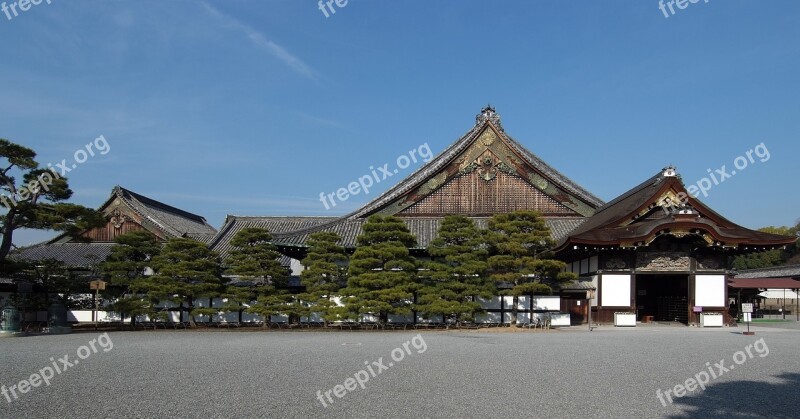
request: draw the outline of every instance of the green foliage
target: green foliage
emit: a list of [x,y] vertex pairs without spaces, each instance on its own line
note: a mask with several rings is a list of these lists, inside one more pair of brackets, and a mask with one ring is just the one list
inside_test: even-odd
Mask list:
[[421,287],[418,292],[416,310],[426,316],[439,315],[457,322],[464,317],[471,319],[477,313],[482,311],[479,302],[473,301],[473,297],[490,298],[495,292],[494,282],[486,276],[488,251],[483,234],[470,219],[463,216],[446,216],[443,221],[438,233],[438,237],[430,243],[428,250],[432,260],[425,265],[426,270],[419,280]]
[[380,243],[396,242],[407,248],[416,246],[416,239],[409,231],[404,221],[398,217],[390,216],[372,215],[362,227],[362,234],[357,237],[357,246],[364,246],[372,245]]
[[39,168],[35,152],[31,149],[0,138],[0,160],[0,176],[0,193],[4,210],[0,216],[0,265],[6,259],[13,242],[13,232],[19,228],[46,229],[61,231],[73,234],[83,230],[104,224],[105,218],[96,211],[82,206],[63,202],[73,195],[66,178],[57,176],[49,170]]
[[[272,243],[272,237],[268,230],[259,228],[244,228],[237,233],[230,242],[233,247],[226,260],[226,274],[238,276],[238,281],[227,285],[225,294],[229,300],[228,309],[244,310],[248,312],[258,314],[268,320],[270,315],[281,314],[291,311],[289,307],[293,300],[287,289],[288,283],[288,271],[278,262],[281,255]],[[254,301],[256,302],[245,309],[245,305]],[[249,286],[242,282],[250,282]]]
[[[788,246],[784,249],[777,249],[737,256],[733,259],[732,268],[739,270],[765,268],[790,264],[796,264],[800,263],[800,238],[792,245]],[[779,235],[800,237],[800,221],[793,227],[788,227],[784,226],[778,227],[770,226],[759,229],[758,231]]]
[[259,228],[244,228],[233,237],[230,243],[233,247],[226,260],[227,268],[226,272],[230,275],[235,275],[244,281],[251,281],[260,285],[285,286],[288,278],[286,269],[279,264],[280,254],[272,243],[272,237],[268,230]]
[[402,220],[393,216],[380,216],[376,215],[368,218],[363,227],[363,233],[356,239],[359,245],[350,260],[348,287],[342,290],[348,311],[354,315],[361,314],[370,314],[377,315],[380,322],[387,323],[389,314],[411,314],[411,302],[415,288],[414,279],[416,272],[416,261],[410,254],[408,247],[416,245],[416,240]]
[[92,307],[91,300],[82,300],[74,298],[88,292],[88,283],[90,279],[87,275],[79,273],[69,269],[64,262],[54,259],[47,259],[34,262],[24,263],[21,274],[22,278],[30,281],[42,288],[43,293],[33,293],[27,302],[28,308],[37,308],[46,310],[52,300],[56,300],[71,308],[88,308]]
[[546,284],[542,283],[543,279],[564,281],[575,278],[574,274],[561,272],[565,263],[547,258],[552,257],[549,251],[553,246],[549,228],[539,213],[530,211],[519,211],[507,214],[497,214],[489,220],[489,231],[487,235],[491,255],[488,259],[490,277],[499,284],[511,286],[505,293],[514,296],[512,318],[516,322],[516,310],[518,297],[522,295],[543,294],[552,294],[552,288]]
[[305,268],[301,275],[301,283],[307,289],[305,293],[301,294],[298,298],[310,304],[309,313],[314,312],[319,313],[326,322],[340,319],[342,311],[331,299],[347,281],[347,269],[348,257],[343,247],[339,245],[340,236],[332,232],[318,232],[310,235],[307,242],[308,248],[307,255],[302,262]]
[[161,253],[152,258],[152,264],[155,274],[148,277],[131,290],[135,292],[144,292],[150,298],[159,302],[170,301],[179,304],[188,303],[190,315],[194,316],[197,310],[192,302],[197,298],[209,298],[218,297],[223,290],[222,271],[220,260],[218,255],[204,244],[195,240],[187,238],[171,238],[164,246]]
[[161,253],[162,245],[155,236],[146,231],[141,230],[127,233],[117,237],[109,255],[99,266],[108,283],[108,287],[104,292],[105,297],[116,297],[114,302],[108,307],[111,311],[119,313],[124,317],[130,315],[132,324],[137,316],[146,315],[153,319],[158,311],[155,306],[158,302],[158,298],[150,298],[135,291],[144,289],[148,271],[152,264],[153,258]]

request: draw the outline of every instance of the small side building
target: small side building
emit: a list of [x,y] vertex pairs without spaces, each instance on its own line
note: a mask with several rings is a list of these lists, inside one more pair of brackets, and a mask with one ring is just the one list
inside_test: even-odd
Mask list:
[[568,263],[569,271],[577,273],[598,290],[591,302],[592,317],[600,322],[613,323],[616,313],[633,313],[638,321],[660,321],[699,324],[703,314],[722,315],[724,323],[731,324],[734,320],[728,313],[728,280],[731,273],[728,269],[731,256],[782,247],[794,243],[796,238],[771,234],[748,229],[731,222],[689,194],[674,168],[668,167],[644,182],[601,207],[597,212],[560,242],[555,250],[558,258]]

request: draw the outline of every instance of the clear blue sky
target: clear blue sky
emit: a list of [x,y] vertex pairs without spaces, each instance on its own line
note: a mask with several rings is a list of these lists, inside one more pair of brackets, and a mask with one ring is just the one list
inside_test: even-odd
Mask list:
[[[749,228],[793,224],[800,216],[798,189],[800,112],[800,1],[701,1],[666,18],[655,0],[605,1],[350,1],[327,19],[314,1],[83,1],[47,0],[9,19],[0,11],[0,136],[36,149],[41,163],[72,161],[74,152],[102,134],[111,150],[88,159],[68,175],[76,203],[94,207],[103,202],[116,184],[206,217],[217,228],[227,215],[341,215],[361,205],[391,186],[389,182],[325,211],[318,194],[333,191],[424,143],[436,154],[470,129],[480,108],[490,102],[501,115],[507,132],[550,164],[604,200],[608,201],[672,163],[690,184],[725,164],[730,172],[735,158],[763,142],[771,154],[769,161],[754,163],[709,191],[704,200],[723,215]],[[52,234],[26,231],[16,236],[17,245],[29,244]],[[419,166],[419,162],[391,179],[393,183]]]

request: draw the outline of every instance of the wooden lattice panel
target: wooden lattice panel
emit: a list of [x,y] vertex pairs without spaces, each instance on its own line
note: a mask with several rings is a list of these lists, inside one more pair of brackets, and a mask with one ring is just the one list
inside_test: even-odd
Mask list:
[[488,215],[519,210],[536,210],[545,215],[577,215],[576,213],[534,187],[521,178],[498,171],[496,178],[486,181],[476,172],[466,174],[456,177],[427,196],[403,211],[398,215],[417,216],[437,216],[449,214],[478,215]]

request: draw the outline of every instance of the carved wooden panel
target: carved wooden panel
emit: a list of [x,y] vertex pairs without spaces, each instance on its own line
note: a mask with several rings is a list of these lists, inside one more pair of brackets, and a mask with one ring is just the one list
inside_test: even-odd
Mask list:
[[454,178],[418,202],[401,212],[400,215],[415,216],[430,216],[447,214],[484,215],[522,210],[536,210],[545,215],[578,215],[575,212],[531,185],[520,177],[508,174],[502,170],[486,171],[474,170]]
[[642,271],[689,271],[690,267],[690,257],[687,253],[681,252],[637,252],[636,269]]

